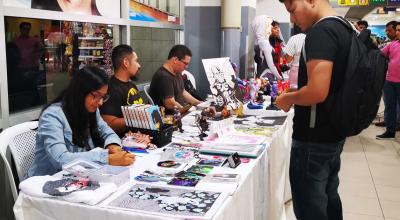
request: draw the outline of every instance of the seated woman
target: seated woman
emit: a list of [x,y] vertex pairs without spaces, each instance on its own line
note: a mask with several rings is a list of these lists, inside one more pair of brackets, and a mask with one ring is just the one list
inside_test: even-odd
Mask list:
[[28,176],[47,175],[51,175],[61,170],[63,165],[76,159],[81,158],[101,164],[106,164],[124,166],[131,165],[135,160],[135,156],[122,150],[121,147],[121,140],[108,125],[104,122],[99,113],[98,107],[102,105],[109,97],[107,93],[108,87],[108,78],[105,72],[97,67],[87,66],[77,72],[72,79],[68,87],[51,103],[44,109],[39,119],[39,125],[36,140],[35,158],[33,164],[28,172]]

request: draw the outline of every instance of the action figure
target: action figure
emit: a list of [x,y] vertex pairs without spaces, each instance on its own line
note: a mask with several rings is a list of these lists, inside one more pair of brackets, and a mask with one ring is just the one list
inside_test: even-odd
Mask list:
[[205,140],[203,138],[208,136],[204,133],[209,129],[209,122],[207,122],[207,119],[210,118],[215,117],[216,112],[215,111],[213,108],[207,108],[203,110],[199,116],[197,113],[196,118],[196,124],[200,131],[201,132],[199,136],[199,137],[201,141]]
[[182,117],[180,112],[177,106],[175,106],[174,109],[174,117],[175,123],[180,132],[183,133],[184,129],[183,131],[182,124],[182,120],[181,122]]

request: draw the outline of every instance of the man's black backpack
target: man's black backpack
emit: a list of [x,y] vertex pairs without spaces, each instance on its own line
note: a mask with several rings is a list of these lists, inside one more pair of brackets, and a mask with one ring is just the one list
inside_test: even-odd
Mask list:
[[[380,51],[372,42],[370,35],[370,30],[365,29],[359,34],[353,29],[352,25],[342,18],[338,17],[331,17],[327,19],[333,19],[340,20],[352,34],[344,80],[338,91],[328,96],[325,107],[329,112],[330,121],[339,135],[347,137],[356,135],[369,126],[376,116],[379,107],[382,91],[386,76],[387,66],[387,61]],[[311,107],[310,128],[315,124],[315,108]]]

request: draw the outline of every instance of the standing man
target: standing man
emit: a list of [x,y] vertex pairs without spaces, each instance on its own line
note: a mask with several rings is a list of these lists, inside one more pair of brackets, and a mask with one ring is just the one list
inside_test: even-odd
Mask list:
[[[392,42],[396,40],[396,28],[397,22],[395,21],[391,21],[386,24],[386,34],[389,40],[389,41],[380,45],[379,48],[382,49]],[[397,107],[397,124],[400,124],[400,107],[398,102]],[[380,121],[380,122],[375,123],[375,125],[381,127],[385,127],[386,125],[384,121]],[[383,95],[383,99],[385,102],[385,98]],[[397,130],[400,128],[398,127],[396,130]]]
[[109,81],[108,90],[110,97],[108,101],[101,106],[100,111],[103,118],[107,123],[118,135],[122,136],[126,130],[126,125],[122,113],[121,106],[125,106],[135,104],[143,104],[143,100],[136,86],[132,81],[137,79],[137,75],[141,66],[138,61],[138,57],[133,48],[128,45],[118,45],[112,51],[112,61],[114,69],[114,74]]
[[[293,123],[292,145],[289,171],[292,193],[294,211],[298,220],[342,220],[342,206],[338,190],[339,183],[340,157],[346,137],[338,134],[329,120],[329,113],[325,106],[327,97],[338,90],[343,83],[352,34],[342,22],[328,16],[337,16],[328,0],[279,0],[284,3],[293,23],[300,27],[303,32],[307,31],[305,42],[306,61],[302,54],[300,61],[298,80],[298,90],[278,96],[276,100],[276,106],[288,112],[291,106],[295,104],[295,113]],[[312,111],[315,118],[311,117]]]
[[385,83],[383,88],[385,109],[384,116],[384,121],[386,126],[386,130],[383,134],[375,136],[378,139],[393,139],[395,136],[397,120],[396,117],[396,111],[397,105],[400,101],[400,39],[400,25],[398,22],[396,25],[396,33],[397,39],[393,41],[381,50],[382,54],[389,59],[388,69]]
[[190,62],[192,54],[189,48],[183,45],[175,45],[170,51],[168,56],[168,60],[157,70],[152,79],[149,91],[149,93],[153,100],[155,104],[160,106],[164,106],[167,114],[173,114],[176,105],[180,111],[183,112],[187,111],[186,105],[197,105],[201,103],[200,101],[193,97],[190,93],[185,90],[182,76],[182,72],[186,69]]

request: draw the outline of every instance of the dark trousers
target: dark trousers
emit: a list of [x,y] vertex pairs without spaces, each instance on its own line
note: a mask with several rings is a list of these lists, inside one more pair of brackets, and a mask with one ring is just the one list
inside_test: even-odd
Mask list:
[[339,179],[338,175],[340,168],[340,155],[343,149],[344,140],[337,143],[312,143],[293,140],[292,144],[289,175],[290,179],[294,212],[298,220],[342,220],[342,204],[338,193]]
[[396,132],[397,120],[397,105],[400,101],[400,83],[396,83],[387,81],[385,81],[384,88],[384,105],[385,103],[384,119],[386,126],[387,131],[391,133],[395,133]]

